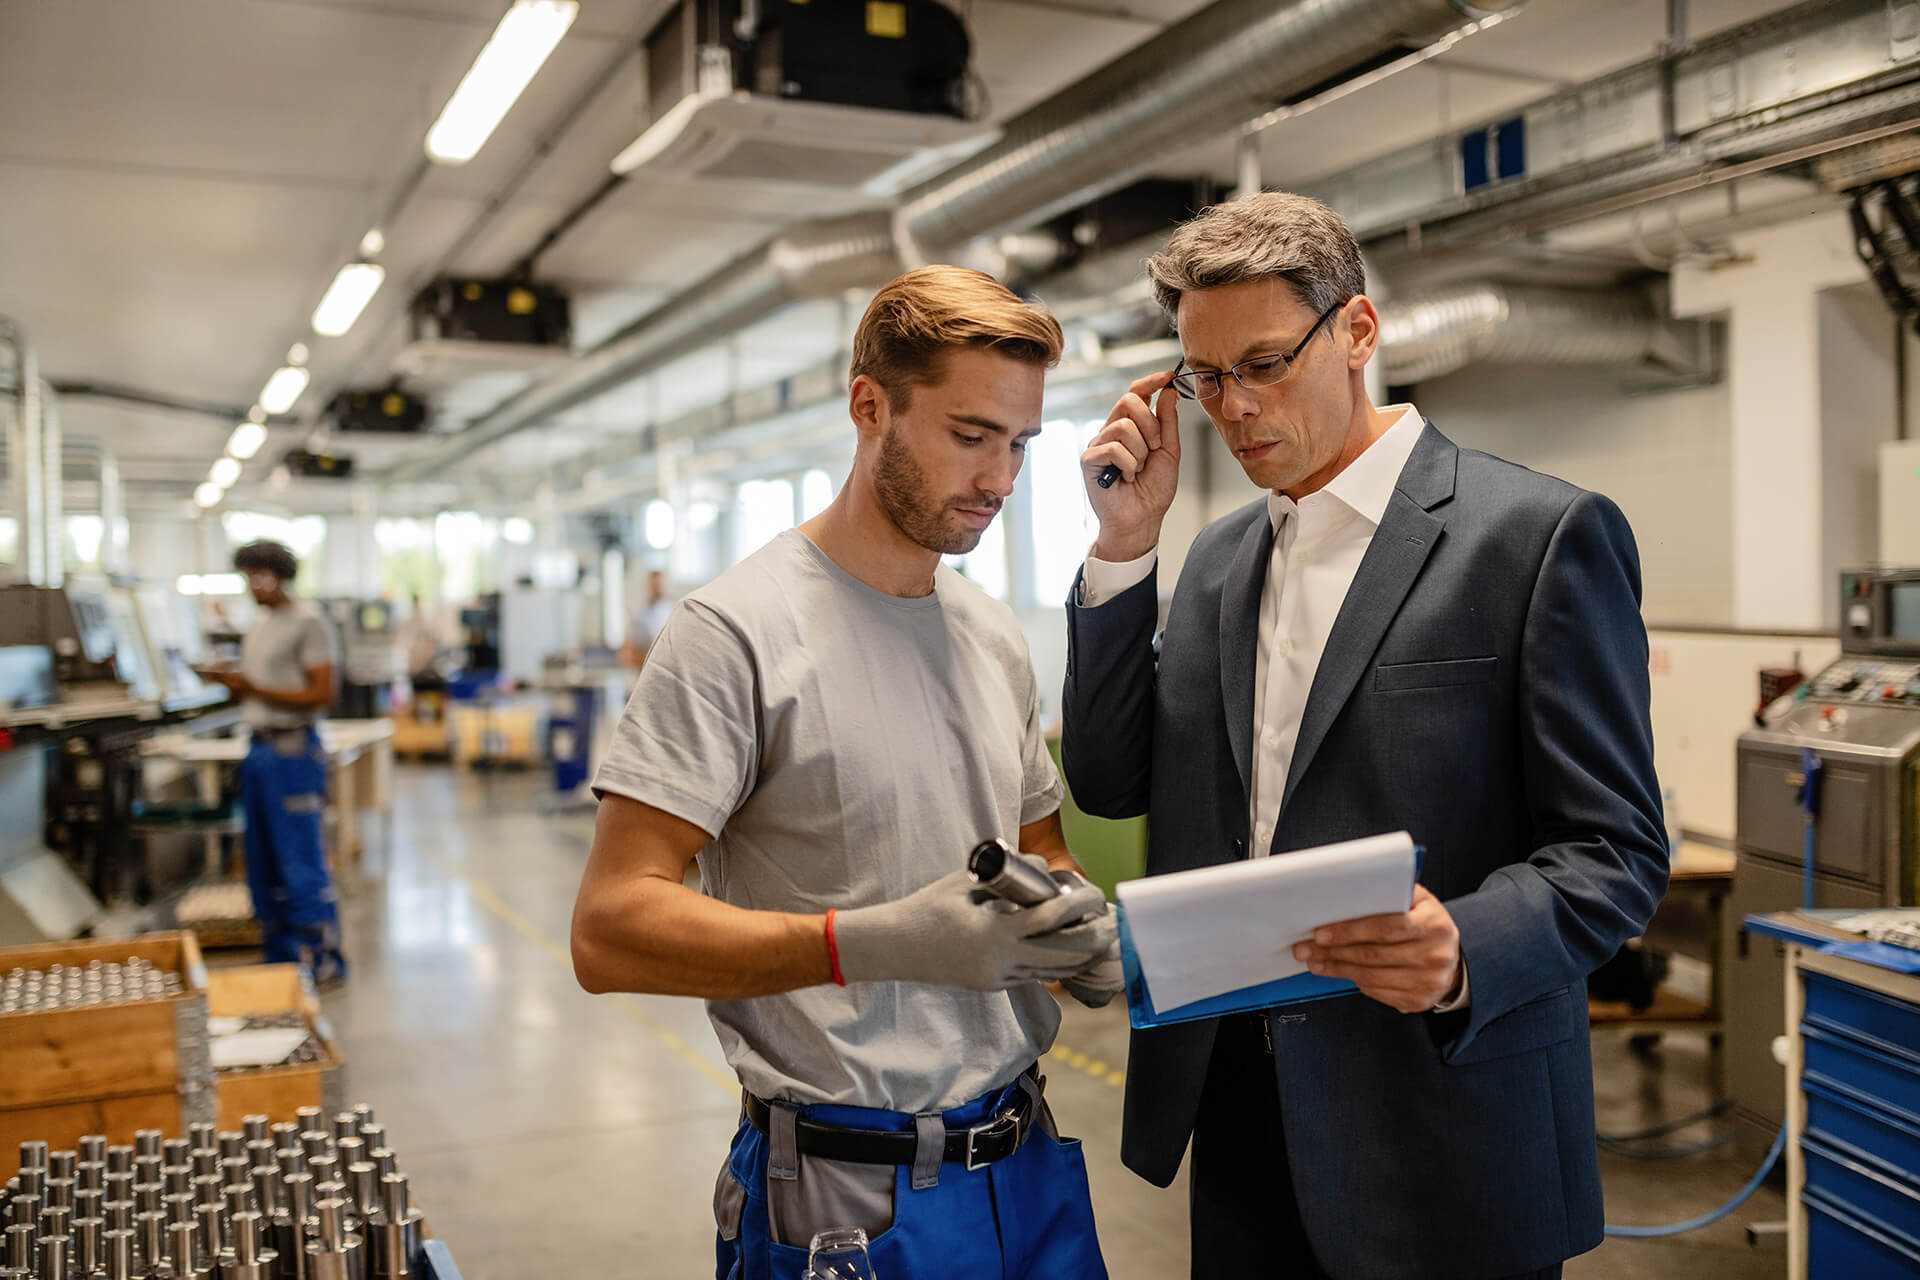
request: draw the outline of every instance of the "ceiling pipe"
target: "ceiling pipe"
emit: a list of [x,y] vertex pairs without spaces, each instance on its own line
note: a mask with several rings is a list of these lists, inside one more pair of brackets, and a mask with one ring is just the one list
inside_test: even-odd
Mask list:
[[1689,353],[1697,349],[1687,327],[1697,322],[1675,322],[1660,315],[1644,291],[1593,291],[1493,283],[1402,296],[1381,307],[1381,339],[1388,383],[1406,385],[1440,377],[1472,364],[1486,362],[1525,364],[1636,364],[1648,360],[1673,368],[1686,368]]

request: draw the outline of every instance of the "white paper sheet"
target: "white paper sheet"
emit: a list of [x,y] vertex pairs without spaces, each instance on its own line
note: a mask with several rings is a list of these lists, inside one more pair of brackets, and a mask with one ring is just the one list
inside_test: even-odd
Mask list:
[[272,1066],[284,1063],[310,1035],[305,1029],[287,1029],[269,1028],[241,1031],[211,1039],[211,1058],[215,1070],[243,1067]]
[[1294,958],[1290,949],[1321,925],[1408,910],[1416,871],[1415,845],[1409,833],[1399,832],[1319,848],[1128,882],[1117,888],[1141,968],[1157,1009],[1168,1009],[1307,972]]

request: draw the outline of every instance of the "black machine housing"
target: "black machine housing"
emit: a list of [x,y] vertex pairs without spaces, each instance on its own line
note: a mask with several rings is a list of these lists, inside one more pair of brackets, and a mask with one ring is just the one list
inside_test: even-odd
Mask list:
[[722,46],[732,53],[732,84],[758,95],[961,118],[968,118],[967,76],[971,45],[965,24],[955,12],[935,0],[768,0],[755,6],[750,31],[742,31],[740,0],[683,0],[660,22],[646,40],[650,91],[655,119],[697,89],[700,48]]
[[422,431],[427,424],[429,408],[426,400],[398,389],[398,388],[352,390],[340,392],[327,406],[326,415],[336,431],[346,433],[410,434]]
[[443,278],[432,283],[414,298],[410,308],[411,337],[417,341],[445,340],[511,343],[567,349],[571,341],[570,303],[567,296],[552,286],[516,279],[483,280]]
[[316,452],[304,449],[292,449],[283,456],[283,463],[293,476],[302,478],[345,479],[351,476],[354,466],[353,457],[329,453]]

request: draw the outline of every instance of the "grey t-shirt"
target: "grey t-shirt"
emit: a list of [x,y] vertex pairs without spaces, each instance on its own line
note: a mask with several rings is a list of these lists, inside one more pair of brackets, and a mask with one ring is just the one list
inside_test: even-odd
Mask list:
[[[255,686],[277,692],[299,692],[307,686],[307,672],[316,667],[336,665],[332,629],[312,604],[297,599],[277,608],[261,607],[242,642],[241,673]],[[244,704],[245,719],[252,727],[266,729],[299,728],[315,722],[319,711],[276,707],[251,697]]]
[[[1016,842],[1020,827],[1057,811],[1064,793],[1040,730],[1035,680],[1024,638],[1011,611],[942,565],[931,596],[906,600],[871,589],[838,567],[801,532],[792,529],[679,605],[653,646],[594,786],[658,807],[718,835],[698,856],[704,893],[742,908],[817,913],[896,900],[959,868],[975,843],[995,835]],[[708,1003],[722,1049],[746,1088],[761,1097],[920,1112],[950,1108],[1006,1083],[1050,1048],[1061,1017],[1056,1002],[1038,983],[999,993],[897,982],[817,986],[770,998]]]

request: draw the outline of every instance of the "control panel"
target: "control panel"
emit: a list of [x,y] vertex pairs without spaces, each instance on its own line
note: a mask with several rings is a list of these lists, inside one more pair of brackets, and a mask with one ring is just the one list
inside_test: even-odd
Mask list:
[[1830,703],[1861,704],[1920,709],[1920,660],[1883,658],[1850,654],[1842,657],[1818,673],[1809,683],[1805,696],[1808,700]]

